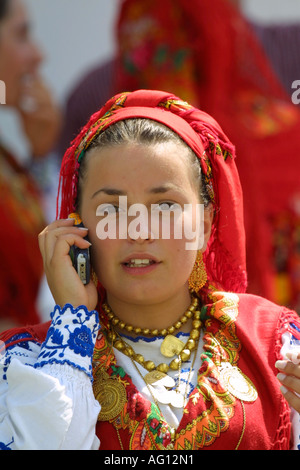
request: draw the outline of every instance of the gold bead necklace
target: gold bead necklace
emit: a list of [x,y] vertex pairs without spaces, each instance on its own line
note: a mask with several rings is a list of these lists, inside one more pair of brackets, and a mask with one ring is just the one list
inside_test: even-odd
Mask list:
[[198,299],[194,296],[190,305],[186,312],[181,316],[179,320],[169,327],[165,329],[151,329],[147,328],[135,327],[131,325],[126,323],[118,318],[112,311],[110,307],[104,302],[103,307],[107,315],[108,320],[113,327],[118,327],[119,329],[127,331],[129,333],[133,333],[137,335],[148,335],[156,337],[157,336],[166,336],[170,334],[172,335],[175,331],[180,329],[192,316],[194,311],[198,305]]
[[[170,364],[162,363],[156,366],[152,360],[145,360],[144,356],[135,352],[134,350],[115,329],[116,326],[127,331],[140,332],[140,328],[136,328],[130,325],[123,325],[106,304],[105,309],[110,315],[109,320],[115,319],[115,321],[110,323],[110,328],[108,331],[108,339],[113,345],[117,349],[133,360],[137,362],[145,368],[148,372],[157,371],[163,374],[167,373],[169,369],[178,371],[182,363],[189,360],[192,351],[196,348],[200,335],[200,331],[202,324],[200,320],[200,312],[197,308],[198,304],[198,299],[194,297],[191,305],[185,314],[181,317],[180,322],[182,327],[182,320],[183,316],[187,316],[188,311],[193,316],[192,327],[188,340],[185,344],[178,338],[172,335],[173,328],[178,329],[177,323],[166,329],[167,333],[162,335],[164,339],[161,345],[161,353],[166,357],[172,358],[176,355],[177,357],[171,360]],[[154,336],[153,332],[158,330],[141,329],[144,334]]]

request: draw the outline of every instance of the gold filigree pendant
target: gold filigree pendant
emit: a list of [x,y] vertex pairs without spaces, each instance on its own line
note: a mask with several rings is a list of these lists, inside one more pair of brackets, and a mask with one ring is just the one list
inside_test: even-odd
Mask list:
[[98,416],[98,421],[108,421],[113,419],[117,417],[122,411],[124,407],[127,400],[127,396],[125,388],[122,383],[118,382],[117,379],[112,378],[104,371],[100,371],[96,376],[94,380],[93,387],[94,396],[101,406],[101,410]]
[[242,373],[238,367],[233,366],[229,363],[223,363],[219,368],[220,376],[220,380],[226,389],[235,397],[242,401],[249,402],[254,402],[258,397],[258,395],[255,387],[251,381],[246,375]]

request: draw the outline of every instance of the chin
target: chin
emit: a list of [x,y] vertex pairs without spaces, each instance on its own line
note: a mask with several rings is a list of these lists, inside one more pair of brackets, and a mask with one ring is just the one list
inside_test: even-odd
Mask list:
[[142,286],[132,286],[125,289],[123,285],[122,289],[111,290],[107,289],[108,296],[113,297],[119,301],[124,302],[129,304],[144,305],[149,305],[161,302],[163,300],[166,298],[166,292],[160,291],[161,289]]

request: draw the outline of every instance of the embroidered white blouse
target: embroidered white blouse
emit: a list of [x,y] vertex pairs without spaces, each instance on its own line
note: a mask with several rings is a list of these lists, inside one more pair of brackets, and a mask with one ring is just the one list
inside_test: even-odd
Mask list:
[[[97,312],[89,312],[83,307],[74,310],[69,304],[62,309],[56,306],[52,315],[51,334],[42,345],[29,341],[20,342],[0,352],[0,450],[98,450],[101,445],[95,433],[95,428],[100,408],[99,403],[95,400],[92,388],[92,356],[98,330],[98,319]],[[200,366],[200,353],[196,354],[180,373],[174,372],[168,383],[162,381],[147,387],[143,379],[144,371],[141,367],[139,373],[133,366],[128,357],[115,350],[118,364],[126,370],[130,370],[133,381],[141,393],[151,400],[157,400],[165,418],[171,426],[177,427],[182,416],[182,402],[188,395],[196,383],[198,370]],[[160,356],[161,339],[152,339],[140,338],[134,341],[133,349],[158,363],[164,361]],[[282,354],[300,349],[300,343],[287,331],[283,336]],[[299,414],[292,410],[291,415],[293,429],[294,449],[300,449],[300,423]],[[182,397],[178,400],[178,393],[174,392],[175,387]],[[201,339],[199,345],[199,353],[202,349]]]

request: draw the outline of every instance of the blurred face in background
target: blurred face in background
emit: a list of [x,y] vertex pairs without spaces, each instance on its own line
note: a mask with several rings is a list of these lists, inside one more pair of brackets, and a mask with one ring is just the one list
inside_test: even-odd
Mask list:
[[0,80],[4,81],[6,88],[6,104],[15,107],[19,105],[25,87],[29,80],[35,77],[39,66],[42,60],[42,55],[39,49],[31,38],[29,21],[26,9],[21,0],[1,0],[5,5],[4,13],[0,19]]

